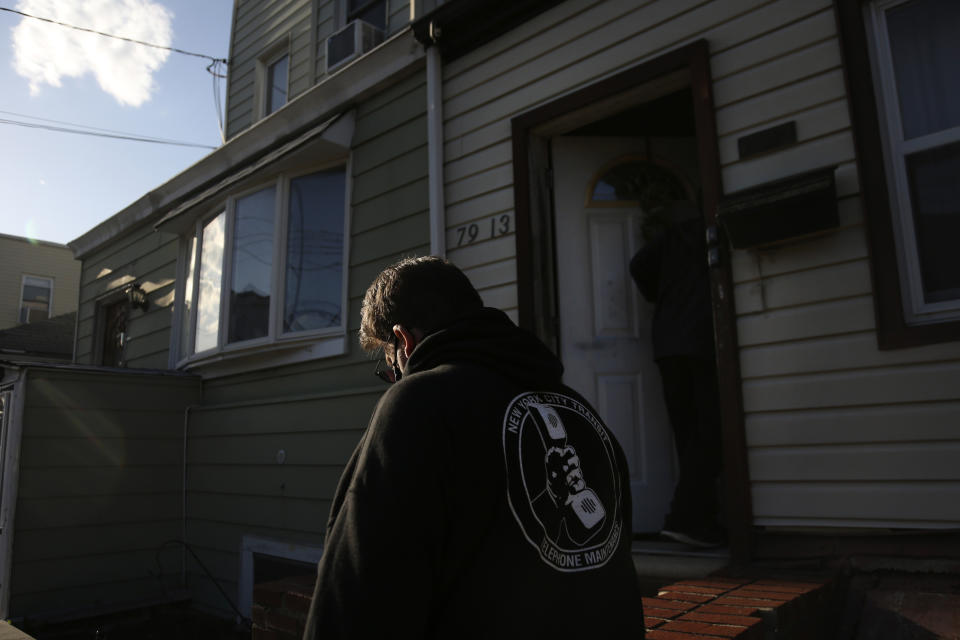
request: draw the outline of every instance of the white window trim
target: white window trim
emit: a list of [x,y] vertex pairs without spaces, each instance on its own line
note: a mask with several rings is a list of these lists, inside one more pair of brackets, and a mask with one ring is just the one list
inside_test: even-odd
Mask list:
[[49,276],[43,276],[25,273],[21,277],[21,284],[17,319],[21,317],[24,307],[24,292],[27,278],[34,278],[40,280],[46,280],[49,284],[49,288],[50,294],[48,304],[48,312],[47,319],[53,317],[54,293],[54,278]]
[[[205,378],[210,378],[305,361],[342,355],[347,351],[346,331],[349,312],[350,195],[352,191],[352,156],[284,173],[234,193],[195,221],[192,234],[181,238],[181,242],[174,321],[171,343],[171,363],[173,368],[189,370],[198,369]],[[343,166],[345,175],[343,262],[341,278],[341,321],[339,326],[284,334],[279,329],[282,324],[287,225],[290,181],[298,177]],[[268,334],[264,337],[231,344],[227,342],[230,276],[232,272],[232,237],[236,200],[271,186],[276,186],[273,259],[274,263],[271,275],[271,297]],[[194,354],[198,306],[200,257],[203,251],[202,238],[203,225],[225,212],[223,265],[221,271],[219,326],[216,346]],[[185,290],[190,264],[190,246],[193,238],[197,238],[189,323],[185,323],[183,318]],[[184,328],[188,332],[185,343],[180,337]],[[186,353],[181,353],[181,342],[185,347]]]
[[250,535],[244,535],[242,539],[240,559],[240,571],[238,589],[238,608],[243,615],[250,619],[252,612],[252,605],[254,570],[254,553],[308,563],[318,563],[322,554],[323,545],[311,545],[271,539]]
[[960,141],[960,126],[905,141],[886,21],[886,10],[911,0],[877,0],[864,6],[866,30],[873,73],[878,80],[875,88],[884,156],[884,163],[890,188],[890,197],[901,287],[904,292],[902,299],[906,323],[915,325],[941,322],[960,318],[960,300],[928,303],[923,300],[923,285],[905,159],[907,155]]
[[270,90],[269,81],[269,67],[286,55],[288,59],[286,85],[287,83],[287,99],[284,105],[280,106],[274,113],[283,109],[283,107],[291,101],[290,88],[290,74],[292,67],[292,60],[291,39],[288,35],[269,47],[256,61],[255,78],[257,120],[262,119],[270,115],[267,111],[267,96]]

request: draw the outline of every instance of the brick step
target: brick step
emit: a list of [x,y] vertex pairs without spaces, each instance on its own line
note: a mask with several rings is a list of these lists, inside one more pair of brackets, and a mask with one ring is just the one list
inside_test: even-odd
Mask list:
[[645,624],[648,640],[716,640],[720,638],[743,640],[780,640],[821,637],[835,610],[837,590],[832,581],[708,577],[681,580],[660,588],[656,597],[643,598]]
[[[837,593],[836,585],[830,580],[707,577],[677,580],[659,589],[656,596],[642,598],[648,640],[716,640],[723,638],[742,640],[795,640],[825,637]],[[315,577],[309,575],[255,585],[254,594],[252,640],[296,640],[302,635]]]

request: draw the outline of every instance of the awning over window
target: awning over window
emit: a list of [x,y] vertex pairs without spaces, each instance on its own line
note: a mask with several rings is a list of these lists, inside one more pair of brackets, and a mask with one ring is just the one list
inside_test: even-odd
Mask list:
[[258,173],[268,170],[273,173],[289,169],[297,165],[318,165],[330,161],[348,158],[354,127],[354,115],[351,111],[339,114],[266,153],[250,163],[240,166],[212,185],[200,191],[173,209],[154,226],[156,230],[179,234],[190,228],[197,216],[206,212],[205,207],[218,198],[222,197],[229,191],[251,186],[256,181]]

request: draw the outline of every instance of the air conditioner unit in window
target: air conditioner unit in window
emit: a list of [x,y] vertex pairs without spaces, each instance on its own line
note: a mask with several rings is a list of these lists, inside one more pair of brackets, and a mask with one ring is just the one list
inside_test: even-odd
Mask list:
[[360,20],[354,20],[343,28],[326,39],[326,61],[325,68],[328,73],[369,51],[384,41],[384,32],[375,26]]

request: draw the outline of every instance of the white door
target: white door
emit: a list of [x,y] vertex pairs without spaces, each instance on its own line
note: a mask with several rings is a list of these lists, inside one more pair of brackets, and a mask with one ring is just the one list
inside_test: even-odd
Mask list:
[[587,194],[597,173],[610,163],[643,149],[638,140],[627,138],[558,137],[552,140],[556,226],[556,256],[561,358],[565,368],[564,381],[587,398],[616,435],[627,456],[633,502],[633,527],[636,532],[660,531],[675,485],[675,456],[671,430],[663,400],[660,377],[652,355],[650,332],[654,307],[642,299],[629,274],[629,262],[641,245],[639,206],[591,206]]

